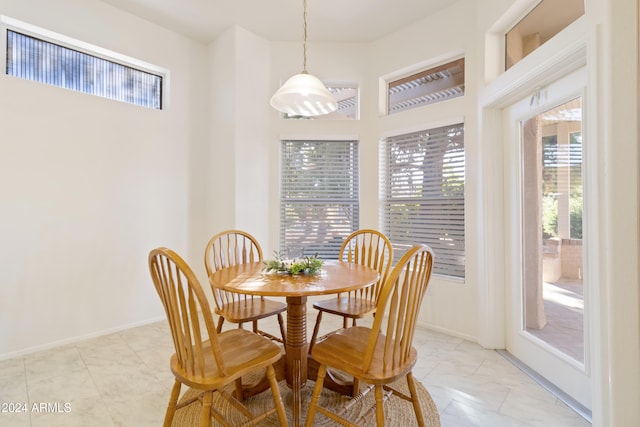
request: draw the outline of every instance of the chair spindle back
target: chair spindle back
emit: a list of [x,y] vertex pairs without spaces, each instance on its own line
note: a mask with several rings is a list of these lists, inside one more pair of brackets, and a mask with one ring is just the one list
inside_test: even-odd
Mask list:
[[392,245],[388,238],[382,233],[376,230],[364,229],[355,232],[348,236],[341,246],[339,253],[339,259],[345,261],[368,266],[378,271],[380,278],[374,285],[357,291],[355,291],[359,297],[373,301],[377,300],[380,290],[388,275],[393,258],[393,252]]
[[204,376],[205,356],[202,350],[203,341],[209,340],[220,376],[225,374],[225,370],[217,335],[208,301],[205,294],[194,273],[184,260],[173,251],[167,248],[158,248],[151,251],[148,258],[150,271],[156,290],[163,304],[171,330],[174,345],[179,365],[191,375],[199,375]]
[[[433,252],[427,245],[417,245],[410,249],[399,261],[389,275],[380,293],[371,333],[364,360],[364,366],[366,370],[370,369],[377,347],[383,346],[384,350],[382,362],[385,371],[394,369],[405,364],[409,358],[417,319],[431,276],[433,263]],[[384,342],[378,342],[381,333],[385,336]]]
[[[263,260],[263,255],[261,247],[255,238],[250,234],[240,230],[227,230],[213,236],[208,243],[205,250],[205,268],[208,276],[220,269],[246,263],[259,262]],[[214,300],[218,309],[227,304],[245,300],[252,298],[245,295],[232,292],[227,292],[214,287]]]

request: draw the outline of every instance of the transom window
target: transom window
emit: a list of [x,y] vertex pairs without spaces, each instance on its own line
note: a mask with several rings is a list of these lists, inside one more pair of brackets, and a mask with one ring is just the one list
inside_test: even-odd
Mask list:
[[7,50],[6,61],[6,74],[17,77],[115,100],[134,104],[154,109],[162,109],[162,98],[163,76],[152,73],[86,53],[15,31],[6,29]]
[[359,170],[358,141],[352,141],[282,140],[281,159],[280,250],[285,251],[291,248],[303,249],[304,255],[317,255],[324,259],[337,259],[340,246],[345,238],[359,226]]
[[541,0],[532,10],[505,34],[505,69],[508,69],[528,55],[580,17],[585,14],[584,0]]
[[465,87],[464,66],[465,62],[462,58],[436,67],[430,68],[411,75],[388,83],[388,114],[392,114],[426,105],[431,104],[458,97],[463,96]]
[[464,128],[463,123],[386,138],[381,143],[380,187],[381,195],[380,214],[382,230],[393,243],[396,261],[414,244],[427,244],[435,251],[434,273],[459,278],[465,277],[465,230],[464,193],[465,171],[464,144]]
[[359,112],[359,91],[357,83],[325,83],[326,87],[333,96],[338,105],[337,110],[331,113],[318,116],[308,116],[290,115],[286,113],[282,116],[286,119],[315,120],[357,120]]

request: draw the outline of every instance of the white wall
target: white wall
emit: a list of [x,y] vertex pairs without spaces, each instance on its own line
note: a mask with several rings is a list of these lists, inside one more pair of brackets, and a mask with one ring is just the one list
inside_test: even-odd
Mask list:
[[[269,42],[239,27],[231,27],[209,45],[210,69],[208,79],[211,83],[209,94],[212,108],[209,118],[207,153],[199,160],[199,168],[204,171],[206,184],[197,197],[204,200],[206,214],[199,229],[199,235],[194,236],[193,250],[201,259],[207,242],[213,235],[228,229],[239,229],[249,232],[262,244],[267,240],[270,227],[268,211],[270,202],[269,161],[270,142],[269,135],[269,117],[272,112],[268,102],[270,95],[269,65],[270,53]],[[204,274],[201,261],[197,268]]]
[[0,256],[3,280],[0,289],[0,358],[126,327],[162,317],[163,312],[149,276],[146,257],[151,248],[165,244],[186,255],[189,236],[191,184],[190,168],[195,142],[203,138],[198,110],[202,105],[199,70],[206,68],[204,47],[97,1],[0,0],[0,14],[171,70],[166,89],[166,109],[157,111],[15,78],[0,72],[0,237]]
[[434,66],[465,56],[465,96],[388,116],[380,116],[377,122],[379,137],[409,132],[463,122],[465,126],[465,228],[466,276],[463,283],[436,276],[432,278],[426,299],[421,312],[420,321],[429,327],[473,340],[477,337],[477,327],[478,247],[479,219],[478,212],[479,194],[477,186],[478,179],[478,135],[476,114],[477,94],[478,55],[476,48],[476,1],[461,0],[454,5],[384,38],[375,43],[371,66],[372,78],[383,76],[396,76],[399,71],[418,71],[417,65]]
[[[269,145],[270,176],[269,180],[270,198],[268,241],[263,245],[267,255],[279,249],[280,141],[287,138],[328,138],[332,139],[353,138],[360,140],[361,181],[360,181],[361,227],[377,227],[377,137],[375,131],[375,120],[372,95],[377,89],[373,86],[368,73],[370,47],[366,44],[352,43],[317,43],[310,40],[307,45],[308,69],[309,73],[327,82],[358,82],[362,99],[361,106],[361,120],[283,120],[275,109],[270,109],[271,129]],[[273,42],[271,46],[271,89],[269,97],[290,77],[301,72],[303,59],[302,43]]]
[[[313,120],[281,120],[277,112],[272,112],[272,130],[271,165],[270,186],[271,192],[269,241],[266,246],[267,254],[278,248],[279,216],[279,140],[284,137],[316,138],[323,137],[356,137],[360,142],[360,190],[361,228],[379,228],[378,215],[378,150],[380,138],[388,135],[464,121],[469,182],[466,211],[467,225],[467,278],[465,283],[437,278],[433,279],[419,321],[431,327],[473,340],[476,336],[477,312],[475,266],[477,240],[476,209],[477,202],[474,191],[473,177],[478,171],[473,167],[477,135],[475,115],[476,101],[475,80],[468,80],[465,97],[391,116],[379,116],[379,86],[381,76],[433,62],[464,55],[466,59],[467,76],[475,74],[477,60],[474,52],[475,2],[464,0],[451,7],[370,44],[322,43],[308,42],[308,71],[324,81],[356,81],[359,86],[361,100],[360,121]],[[272,43],[271,68],[273,93],[281,82],[302,70],[302,43]]]
[[[500,297],[493,281],[500,281],[503,267],[499,199],[482,184],[500,182],[492,165],[501,163],[499,121],[492,115],[482,116],[483,93],[497,74],[500,61],[485,32],[500,21],[511,6],[525,4],[530,0],[494,0],[477,9],[474,1],[466,0],[371,44],[308,43],[309,71],[322,79],[359,82],[361,93],[361,121],[283,121],[276,112],[252,101],[274,92],[282,81],[302,69],[301,43],[268,43],[240,29],[232,29],[206,47],[93,0],[0,0],[2,14],[170,69],[167,110],[154,111],[0,75],[0,255],[3,281],[0,287],[0,358],[164,317],[149,278],[145,256],[152,247],[166,245],[186,254],[189,262],[200,270],[203,244],[212,232],[231,227],[245,228],[259,236],[266,253],[278,248],[279,137],[357,136],[361,142],[361,227],[378,227],[377,149],[380,136],[464,119],[467,156],[466,211],[467,271],[465,284],[434,278],[421,318],[424,324],[497,347],[502,343],[491,329],[500,323]],[[637,402],[640,397],[638,270],[638,154],[637,103],[638,8],[636,0],[587,0],[589,51],[593,109],[587,114],[598,137],[600,175],[588,178],[601,196],[595,220],[603,256],[592,311],[598,316],[590,326],[598,345],[594,345],[594,425],[619,425],[639,418]],[[457,52],[466,57],[466,97],[390,117],[378,117],[378,77]],[[242,86],[251,67],[256,67],[255,87]],[[247,150],[261,154],[243,160]]]
[[603,29],[598,40],[602,45],[594,46],[599,68],[594,73],[598,107],[591,114],[592,119],[601,125],[596,127],[602,171],[597,181],[601,198],[597,201],[602,213],[597,219],[597,226],[601,233],[600,283],[597,292],[593,294],[594,308],[598,313],[593,330],[599,352],[594,356],[594,399],[596,403],[594,424],[616,426],[640,424],[640,362],[640,284],[638,266],[640,256],[638,223],[640,179],[638,112],[640,39],[639,32],[639,5],[637,0],[595,1],[586,4],[598,11],[593,23],[594,34],[601,24]]

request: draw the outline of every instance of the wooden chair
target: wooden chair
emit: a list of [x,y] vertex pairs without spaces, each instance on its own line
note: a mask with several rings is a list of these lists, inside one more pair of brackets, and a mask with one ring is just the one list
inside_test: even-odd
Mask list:
[[[411,370],[417,359],[417,351],[412,345],[417,317],[430,279],[433,262],[433,252],[428,246],[419,245],[413,247],[403,256],[387,278],[379,297],[376,314],[371,328],[359,326],[342,329],[316,344],[311,355],[320,365],[306,421],[306,427],[311,427],[317,410],[342,425],[356,426],[359,425],[343,418],[341,412],[335,413],[317,405],[328,367],[345,372],[371,386],[353,399],[356,401],[373,389],[375,390],[375,409],[377,426],[384,426],[383,402],[392,395],[411,401],[419,425],[424,427],[425,423]],[[389,384],[405,376],[410,396],[390,387]],[[362,418],[367,419],[369,411]]]
[[[221,331],[225,320],[238,324],[241,328],[243,323],[251,322],[254,332],[285,344],[285,332],[282,314],[287,308],[285,303],[271,300],[260,297],[226,291],[216,288],[212,288],[216,308],[215,312],[219,317],[217,332]],[[206,246],[204,259],[206,271],[208,276],[219,269],[244,263],[259,262],[263,260],[262,249],[254,237],[244,231],[236,230],[227,230],[212,237]],[[258,328],[258,320],[276,315],[277,317],[281,335],[281,339]]]
[[[269,339],[243,329],[234,329],[218,334],[216,330],[209,304],[205,294],[192,270],[181,257],[168,248],[156,248],[149,253],[149,268],[156,289],[164,306],[171,330],[176,353],[170,358],[170,367],[175,379],[164,421],[164,427],[170,427],[176,410],[199,399],[203,399],[200,426],[210,426],[212,416],[224,425],[228,425],[223,416],[212,404],[213,394],[217,392],[250,420],[244,425],[255,425],[277,411],[281,427],[288,425],[273,366],[282,357],[282,349]],[[232,384],[240,377],[256,371],[262,372],[265,368],[274,400],[275,407],[256,417],[226,389],[226,385]],[[178,399],[182,383],[193,389],[203,391],[200,395],[178,405]]]
[[377,283],[370,287],[344,294],[339,294],[334,298],[315,302],[313,306],[318,312],[314,329],[309,347],[309,353],[311,353],[316,342],[323,314],[328,313],[343,317],[343,328],[347,327],[348,319],[352,319],[352,325],[356,327],[356,320],[375,313],[379,293],[390,269],[393,258],[392,244],[384,234],[376,230],[364,229],[353,233],[344,240],[339,252],[339,260],[365,265],[375,269],[380,273],[380,278]]

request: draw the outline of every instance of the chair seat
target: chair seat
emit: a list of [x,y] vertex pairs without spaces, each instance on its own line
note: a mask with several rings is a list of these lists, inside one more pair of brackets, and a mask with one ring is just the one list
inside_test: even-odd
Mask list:
[[223,360],[225,361],[226,375],[222,376],[218,369],[209,341],[202,342],[202,351],[205,365],[204,376],[190,374],[180,367],[176,354],[171,357],[171,369],[175,376],[185,384],[195,389],[205,390],[218,389],[257,369],[271,365],[282,357],[283,351],[281,347],[269,339],[243,329],[232,329],[219,334],[218,338]]
[[[418,425],[422,427],[426,425],[417,393],[415,382],[411,371],[417,360],[417,350],[412,346],[417,318],[430,279],[433,262],[433,251],[425,245],[415,245],[402,256],[385,281],[378,295],[376,313],[371,327],[356,326],[339,330],[312,346],[311,357],[320,364],[317,371],[316,382],[309,407],[305,427],[313,427],[316,411],[343,425],[359,425],[343,417],[343,411],[334,411],[319,404],[320,395],[327,375],[333,377],[332,371],[341,371],[354,378],[353,392],[354,396],[351,402],[357,401],[366,393],[373,390],[375,397],[375,419],[377,427],[385,426],[384,401],[392,396],[411,401]],[[397,390],[389,384],[401,378],[406,378],[409,394]],[[360,381],[373,386],[358,395]],[[323,314],[319,311],[318,318]]]
[[372,328],[358,326],[345,329],[340,329],[315,345],[312,351],[312,357],[322,365],[326,365],[363,380],[371,384],[388,384],[409,373],[417,359],[417,350],[412,346],[409,356],[404,364],[396,366],[384,366],[383,360],[385,336],[380,333],[374,353],[374,357],[370,368],[366,373],[364,369],[364,359]]
[[375,313],[376,307],[376,303],[367,299],[351,296],[352,297],[344,296],[346,297],[334,298],[318,301],[313,304],[313,308],[322,311],[349,318],[362,318],[370,314]]
[[225,304],[215,313],[223,317],[228,321],[234,323],[240,323],[249,322],[271,316],[280,313],[285,312],[287,307],[285,303],[267,299],[262,299],[257,297],[240,300]]

